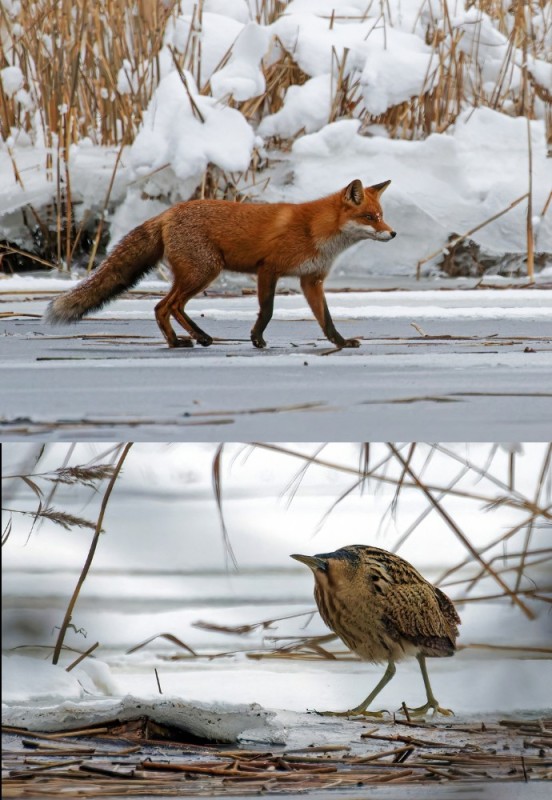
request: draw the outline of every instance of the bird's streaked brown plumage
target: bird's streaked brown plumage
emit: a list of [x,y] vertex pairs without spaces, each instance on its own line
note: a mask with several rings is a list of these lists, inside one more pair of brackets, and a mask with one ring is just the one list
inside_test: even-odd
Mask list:
[[376,688],[361,705],[347,713],[378,713],[367,711],[367,707],[395,673],[395,662],[409,655],[417,656],[428,697],[427,705],[411,710],[415,713],[424,713],[431,708],[442,713],[451,713],[440,708],[432,693],[425,664],[425,657],[452,656],[455,651],[460,619],[452,602],[441,590],[431,584],[408,562],[394,554],[379,548],[361,545],[351,545],[332,552],[313,556],[295,555],[291,556],[312,568],[315,579],[314,595],[323,620],[342,640],[349,648],[363,659],[375,663],[388,662],[385,675]]

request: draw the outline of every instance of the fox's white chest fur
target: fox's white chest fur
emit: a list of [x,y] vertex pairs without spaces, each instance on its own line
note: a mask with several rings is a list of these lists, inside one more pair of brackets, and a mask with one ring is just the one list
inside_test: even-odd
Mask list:
[[301,263],[296,269],[294,275],[301,276],[311,274],[319,274],[325,277],[330,271],[335,261],[340,254],[359,241],[359,237],[348,231],[342,231],[321,243],[316,256]]

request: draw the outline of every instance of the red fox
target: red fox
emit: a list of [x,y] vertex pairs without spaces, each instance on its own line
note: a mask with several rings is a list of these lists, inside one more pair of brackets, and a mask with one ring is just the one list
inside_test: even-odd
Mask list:
[[[365,188],[358,178],[338,193],[313,201],[302,203],[249,204],[218,200],[196,200],[179,203],[132,230],[118,243],[96,271],[79,285],[50,303],[45,315],[46,321],[54,324],[75,322],[131,287],[164,257],[174,276],[172,288],[155,308],[156,321],[170,347],[191,347],[194,339],[205,347],[214,341],[185,312],[186,303],[205,288],[224,270],[257,274],[259,313],[251,332],[252,344],[259,349],[267,345],[262,335],[272,316],[276,285],[281,276],[298,276],[306,299],[326,337],[338,347],[359,347],[359,340],[343,338],[336,329],[326,303],[323,284],[336,257],[347,248],[364,239],[390,241],[397,235],[383,220],[379,198],[390,184],[390,180]],[[170,323],[170,316],[192,336],[177,337]]]

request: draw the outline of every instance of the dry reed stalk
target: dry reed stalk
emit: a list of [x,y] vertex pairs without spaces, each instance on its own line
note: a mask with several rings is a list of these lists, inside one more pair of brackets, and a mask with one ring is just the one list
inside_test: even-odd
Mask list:
[[24,257],[36,262],[51,269],[55,269],[56,265],[53,261],[42,258],[39,256],[6,244],[0,243],[0,251],[7,254],[11,253],[23,256]]
[[[447,494],[480,500],[485,496],[481,493],[465,492],[453,488],[459,479],[470,471],[480,478],[485,478],[504,492],[503,496],[485,504],[490,508],[500,504],[507,504],[519,510],[524,509],[530,510],[530,516],[514,526],[489,544],[477,551],[479,556],[501,542],[505,542],[516,533],[525,528],[538,517],[550,518],[550,511],[540,503],[540,497],[536,500],[528,498],[488,471],[492,459],[487,459],[487,464],[483,468],[448,449],[438,446],[430,451],[426,464],[434,449],[439,450],[461,463],[462,467],[460,474],[446,487],[433,487],[431,491],[439,493],[437,497],[438,504]],[[313,464],[359,476],[359,471],[318,457],[318,453],[313,456],[272,445],[258,445],[267,449],[285,453],[302,459],[307,467]],[[406,488],[412,488],[417,484],[404,481],[404,474],[398,480],[372,470],[371,477],[375,480]],[[502,572],[519,570],[519,559],[525,552],[529,553],[528,546],[519,553],[507,554],[510,564],[503,570],[494,571],[499,577]],[[492,564],[499,556],[493,556],[474,578],[454,582],[458,584],[468,584],[468,591],[483,577],[489,573],[487,563]],[[530,553],[532,560],[526,562],[527,567],[542,564],[549,560],[548,550],[534,551]],[[446,577],[467,564],[474,558],[471,551],[469,556],[445,572],[436,582],[440,584]],[[326,517],[337,504],[360,485],[360,477],[349,488],[345,490],[326,512]],[[542,469],[539,485],[543,484],[549,472],[547,460],[546,467]],[[506,587],[500,596],[512,596]],[[527,591],[519,591],[519,595],[530,596]],[[518,565],[510,563],[518,558]],[[533,557],[543,555],[543,559]],[[496,448],[491,448],[492,452],[496,452]],[[536,594],[531,590],[530,595]],[[428,513],[427,508],[424,515]]]
[[[506,532],[497,537],[485,546],[479,550],[481,555],[501,543],[504,544],[513,536],[520,531],[526,528],[537,515],[533,514],[511,528]],[[452,567],[448,568],[445,572],[440,575],[436,582],[440,585],[450,585],[450,583],[445,583],[445,579],[470,563],[471,558],[468,556]]]
[[222,482],[221,477],[222,457],[225,444],[221,443],[216,450],[212,465],[212,481],[219,517],[223,539],[225,547],[225,557],[230,559],[235,569],[237,569],[237,561],[231,545],[225,521],[222,502]]
[[194,657],[198,655],[193,649],[176,636],[170,633],[160,633],[147,638],[147,639],[126,651],[126,655],[136,652],[158,638],[163,638],[184,649]]
[[83,653],[68,666],[66,668],[66,672],[70,672],[73,669],[92,653],[99,646],[99,642],[96,642]]
[[73,611],[81,589],[91,566],[102,529],[103,520],[110,496],[125,460],[134,443],[127,443],[123,448],[119,457],[103,498],[98,517],[94,534],[85,563],[83,567],[73,594],[70,600],[63,620],[61,625],[54,650],[52,662],[55,666],[58,662],[64,638],[71,621]]
[[[453,581],[441,582],[439,586],[446,587],[467,584],[466,590],[469,591],[474,587],[480,578],[484,576],[484,570],[481,570],[476,576],[468,581],[465,579],[458,579]],[[509,553],[505,552],[491,557],[487,562],[491,564],[499,560],[506,561],[510,559],[519,559],[528,553],[525,548],[520,551]],[[552,558],[552,548],[539,548],[530,552],[532,556],[545,554],[546,558],[530,563],[544,563]],[[503,569],[498,572],[505,572],[519,569],[518,565],[501,568]],[[504,537],[501,537],[500,541],[503,541]]]
[[[85,0],[22,0],[10,14],[3,6],[0,20],[4,41],[8,43],[2,60],[21,69],[31,105],[27,107],[18,102],[16,96],[7,96],[0,81],[0,123],[3,139],[7,138],[12,128],[18,128],[37,135],[35,119],[40,120],[41,134],[47,150],[45,167],[47,176],[55,182],[55,200],[50,212],[55,223],[38,221],[44,241],[44,253],[54,255],[57,265],[69,269],[82,234],[83,224],[77,232],[71,185],[70,146],[86,137],[101,145],[122,145],[126,136],[132,141],[159,79],[158,56],[167,22],[176,7],[176,1],[158,4],[148,0],[137,0],[133,7],[107,0],[92,4]],[[118,82],[118,76],[127,74],[127,89]]]
[[265,91],[261,96],[236,104],[240,111],[249,120],[259,119],[261,115],[276,113],[283,106],[285,95],[289,87],[302,85],[310,78],[295,62],[293,53],[288,52],[278,37],[274,37],[271,49],[263,61],[262,67],[265,80]]
[[[546,451],[536,489],[534,502],[535,506],[539,506],[541,494],[545,485],[546,480],[550,473],[550,468],[552,457],[552,444],[550,444]],[[528,553],[534,525],[534,518],[532,518],[527,528],[524,542],[523,551],[519,564],[514,590],[517,591],[519,589]]]
[[[159,56],[167,25],[178,12],[178,0],[157,3],[152,0],[137,0],[133,5],[107,0],[92,4],[85,0],[21,0],[18,11],[11,16],[4,6],[1,10],[0,19],[8,44],[4,62],[20,67],[35,106],[48,150],[45,167],[56,183],[55,201],[45,221],[37,220],[47,253],[55,254],[56,263],[68,268],[76,255],[86,220],[75,230],[76,216],[71,192],[70,145],[88,136],[97,144],[120,146],[132,142],[160,77]],[[462,30],[452,24],[447,0],[440,0],[441,10],[438,20],[429,6],[427,38],[433,56],[419,94],[374,117],[361,104],[359,73],[346,70],[347,49],[339,56],[333,53],[330,120],[358,116],[364,129],[373,123],[384,125],[392,137],[415,139],[446,130],[467,106],[488,105],[501,111],[534,117],[536,96],[546,103],[549,93],[528,70],[527,54],[545,60],[550,24],[546,15],[546,0],[536,0],[535,10],[540,12],[546,24],[534,27],[529,3],[519,1],[509,10],[498,0],[477,0],[472,4],[490,16],[509,41],[492,92],[485,91],[478,65],[484,61],[481,49],[482,14],[477,23],[470,52],[461,49]],[[247,119],[258,121],[262,115],[280,110],[288,87],[304,83],[309,77],[298,67],[293,54],[275,40],[280,55],[269,54],[265,59],[266,90],[261,96],[235,105]],[[201,63],[203,0],[198,0],[193,9],[186,44],[174,61],[180,73],[190,69],[202,94],[210,93],[209,80],[202,85]],[[0,126],[5,140],[13,127],[32,131],[34,111],[7,95],[0,84]],[[235,183],[212,167],[203,176],[199,196],[241,198]],[[329,18],[330,29],[338,19],[366,19],[370,13],[387,40],[387,27],[394,24],[389,2],[380,0],[378,13],[371,0],[361,16],[341,16],[333,10]],[[287,4],[281,0],[255,0],[254,13],[259,24],[268,25],[287,11]],[[527,219],[528,269],[531,277],[534,248],[530,206]],[[524,60],[521,92],[512,80],[521,52]],[[104,221],[101,215],[92,252],[88,257],[89,269],[97,252]],[[255,156],[252,163],[253,185],[262,164]],[[286,151],[291,142],[275,138],[272,144]],[[551,142],[552,116],[549,108],[544,108]],[[222,67],[231,53],[231,47],[218,65]],[[14,162],[16,181],[22,179]]]
[[[322,459],[285,446],[272,443],[260,442],[253,442],[253,447],[260,449],[280,453],[330,469],[340,473],[360,477],[361,474],[357,468],[326,459]],[[495,502],[496,498],[477,492],[454,489],[446,490],[451,496],[464,498],[491,504]],[[517,508],[531,508],[533,504],[528,500],[521,502],[505,497],[502,502],[505,505]],[[373,468],[370,473],[381,483],[397,486],[397,479],[380,473],[377,475]],[[427,488],[435,492],[445,492],[445,487],[432,483],[427,483]],[[413,481],[409,482],[404,481],[404,486],[408,488],[414,488],[418,485]],[[546,510],[539,508],[538,514],[547,514]],[[386,464],[389,459],[385,459]]]
[[[107,189],[94,238],[88,261],[87,272],[92,270],[102,235],[105,218],[115,179],[125,143],[125,138],[123,134],[123,139],[119,148],[112,172],[110,181]],[[83,228],[82,225],[78,235],[80,237]]]
[[[368,754],[370,761],[347,748],[342,756],[327,755],[333,751],[344,751],[340,745],[315,747],[296,756],[290,753],[242,750],[225,750],[207,745],[200,746],[186,745],[171,740],[157,741],[147,734],[147,726],[134,731],[143,742],[135,747],[87,753],[67,742],[60,748],[40,751],[39,759],[30,759],[20,750],[6,751],[3,790],[9,796],[62,795],[76,792],[84,796],[123,796],[148,795],[211,796],[218,794],[254,795],[272,790],[302,792],[340,787],[356,790],[359,784],[402,783],[431,783],[437,775],[441,780],[510,780],[545,779],[552,763],[546,752],[535,755],[517,755],[522,746],[548,749],[546,721],[508,720],[499,724],[439,725],[395,719],[395,724],[438,731],[439,741],[406,736],[373,738],[398,742],[404,741],[406,746]],[[107,737],[99,731],[89,730],[96,744],[125,733],[117,723],[109,723]],[[163,760],[152,763],[142,745],[164,747]],[[508,753],[497,752],[497,737]],[[10,735],[24,735],[23,731],[8,729]],[[121,763],[120,755],[134,756]],[[178,754],[171,752],[172,747],[179,747]],[[401,762],[408,756],[408,766]],[[527,736],[539,738],[529,742]],[[78,765],[79,771],[69,768]]]
[[531,620],[535,618],[535,614],[508,586],[502,579],[498,573],[481,557],[468,538],[460,529],[456,523],[427,487],[418,477],[411,468],[405,461],[393,444],[388,443],[388,447],[394,454],[399,462],[403,465],[418,487],[426,496],[430,502],[436,509],[440,515],[462,543],[471,556],[480,563],[482,567],[486,569],[488,573],[500,586],[512,600],[524,613]]
[[278,19],[286,10],[288,4],[288,0],[255,0],[254,11],[255,18],[258,24],[263,25],[270,25]]

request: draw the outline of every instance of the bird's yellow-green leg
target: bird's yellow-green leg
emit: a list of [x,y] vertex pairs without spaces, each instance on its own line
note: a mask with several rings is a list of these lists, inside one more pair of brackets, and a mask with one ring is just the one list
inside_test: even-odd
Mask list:
[[434,714],[438,713],[446,716],[453,715],[454,711],[440,707],[438,702],[434,696],[431,687],[426,667],[425,658],[422,654],[418,654],[417,659],[419,663],[427,695],[427,703],[417,708],[406,708],[411,716],[424,716],[431,708]]
[[379,717],[383,717],[385,710],[379,711],[370,711],[366,709],[385,686],[395,675],[396,669],[394,662],[390,660],[386,670],[382,678],[374,689],[360,705],[347,711],[339,712],[329,711],[317,712],[318,714],[326,716],[348,716],[359,715]]

